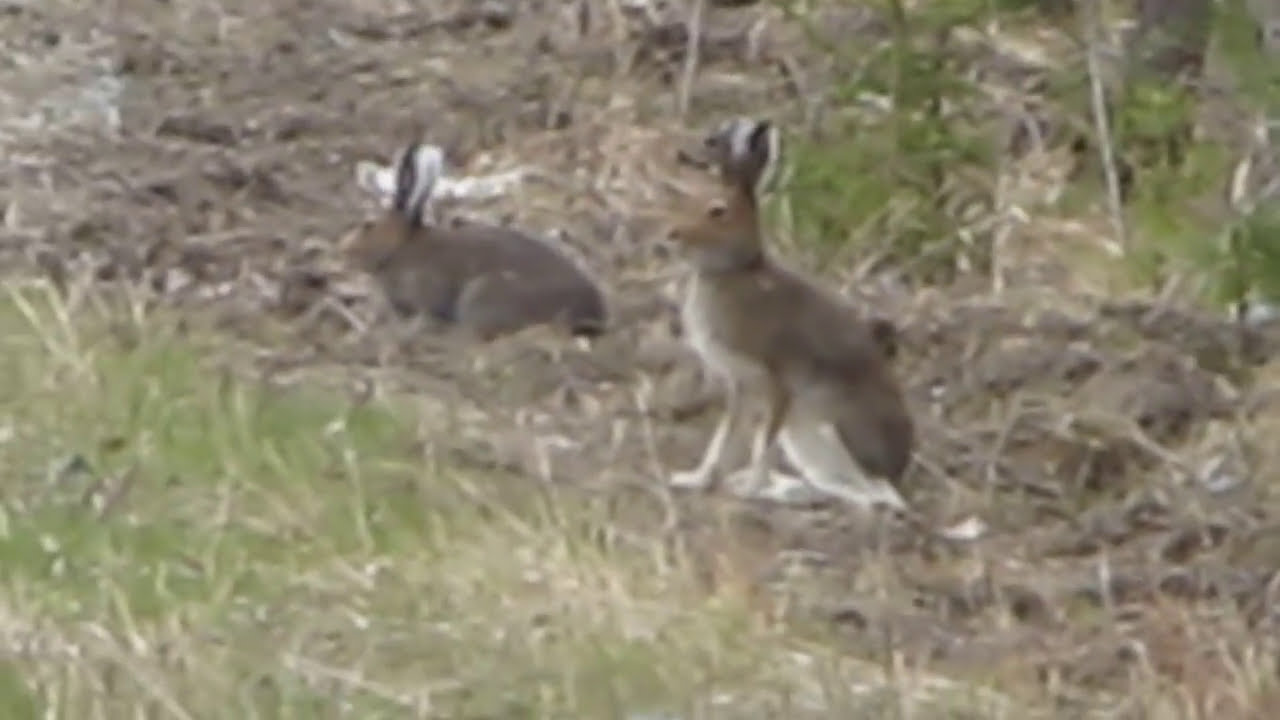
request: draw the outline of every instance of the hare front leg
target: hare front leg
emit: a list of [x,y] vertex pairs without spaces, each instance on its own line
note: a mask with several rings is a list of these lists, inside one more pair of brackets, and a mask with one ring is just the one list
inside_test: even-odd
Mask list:
[[[766,417],[753,435],[751,454],[748,466],[734,475],[740,493],[748,497],[761,494],[768,486],[773,475],[772,468],[776,461],[777,438],[791,410],[792,399],[790,391],[782,377],[771,371],[766,377],[767,403]],[[783,474],[781,479],[788,484],[797,480]]]
[[769,372],[766,377],[767,407],[765,421],[759,426],[753,439],[749,471],[750,485],[748,489],[752,492],[758,492],[766,487],[776,456],[776,440],[790,410],[791,404],[791,395],[783,379],[774,372]]
[[705,449],[701,460],[695,469],[674,472],[669,480],[669,484],[674,487],[697,489],[704,489],[711,485],[722,458],[727,440],[732,430],[737,426],[741,412],[741,401],[738,383],[729,380],[725,395],[725,409]]

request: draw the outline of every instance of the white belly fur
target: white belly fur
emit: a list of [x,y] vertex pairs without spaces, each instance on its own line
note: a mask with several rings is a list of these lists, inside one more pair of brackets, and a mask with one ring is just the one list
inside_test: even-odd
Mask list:
[[696,273],[689,282],[681,312],[686,341],[697,354],[707,368],[727,381],[744,381],[752,379],[761,372],[759,363],[732,351],[716,340],[709,316],[709,308],[705,307],[699,280]]

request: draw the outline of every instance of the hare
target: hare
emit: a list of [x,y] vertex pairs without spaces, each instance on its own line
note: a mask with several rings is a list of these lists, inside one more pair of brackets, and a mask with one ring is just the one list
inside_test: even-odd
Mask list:
[[752,385],[762,390],[767,402],[767,416],[752,438],[750,463],[734,475],[749,495],[766,488],[778,443],[811,487],[864,508],[879,503],[906,510],[906,504],[896,487],[911,460],[916,430],[889,364],[895,343],[893,325],[883,320],[867,321],[842,299],[774,261],[766,248],[759,216],[758,199],[776,165],[779,148],[778,130],[767,121],[741,118],[725,124],[707,143],[720,176],[712,192],[676,212],[668,235],[688,256],[694,269],[681,311],[686,337],[704,365],[727,383],[726,407],[696,468],[675,473],[669,480],[674,487],[708,488],[715,478],[727,438],[741,419],[743,386]]
[[[534,325],[565,324],[574,336],[595,337],[604,331],[608,318],[602,289],[571,260],[540,239],[500,226],[470,223],[457,227],[442,227],[426,220],[423,212],[443,171],[443,152],[437,147],[414,143],[401,151],[395,163],[395,187],[390,204],[379,218],[357,230],[341,249],[348,262],[376,277],[395,311],[408,315],[429,315],[438,321],[462,328],[486,340]],[[363,171],[357,167],[357,183],[365,180]]]

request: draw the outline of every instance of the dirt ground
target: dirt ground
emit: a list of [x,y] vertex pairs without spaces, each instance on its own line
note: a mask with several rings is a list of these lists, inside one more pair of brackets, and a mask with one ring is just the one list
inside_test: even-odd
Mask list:
[[[710,7],[686,116],[680,117],[685,28],[660,5],[613,3],[326,0],[210,3],[121,0],[114,21],[71,3],[0,3],[0,36],[14,61],[3,70],[6,215],[0,252],[8,269],[124,287],[141,302],[203,314],[245,340],[235,358],[275,383],[335,381],[357,395],[411,392],[437,431],[434,452],[448,460],[610,494],[640,532],[682,531],[712,572],[763,573],[785,557],[806,580],[788,611],[820,622],[859,653],[895,650],[957,674],[1003,672],[1045,684],[1065,703],[1126,690],[1135,672],[1185,687],[1199,701],[1245,717],[1216,677],[1237,674],[1248,652],[1274,653],[1280,559],[1274,453],[1277,412],[1268,401],[1272,339],[1201,312],[1087,295],[1064,286],[1027,281],[993,294],[985,282],[913,292],[889,279],[859,282],[852,294],[899,324],[902,345],[896,363],[920,426],[921,443],[907,486],[923,511],[943,521],[977,513],[992,531],[976,543],[949,546],[899,527],[893,534],[894,577],[862,577],[864,532],[837,507],[734,506],[723,525],[725,502],[665,494],[660,478],[694,460],[713,423],[717,396],[678,341],[670,308],[678,267],[653,240],[652,207],[679,144],[729,112],[786,116],[796,105],[797,31],[764,6]],[[375,208],[352,182],[357,160],[386,160],[403,142],[421,137],[445,147],[457,174],[533,168],[518,194],[444,211],[506,220],[560,239],[608,283],[615,326],[590,348],[532,330],[479,349],[390,319],[365,281],[338,264],[333,245]],[[862,20],[852,11],[829,27],[853,30]],[[827,279],[851,285],[852,265]]]

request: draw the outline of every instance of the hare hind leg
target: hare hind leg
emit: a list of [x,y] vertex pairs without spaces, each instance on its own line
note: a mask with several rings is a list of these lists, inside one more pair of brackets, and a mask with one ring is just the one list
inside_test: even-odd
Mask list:
[[458,324],[469,328],[478,334],[490,338],[517,332],[531,325],[554,320],[558,299],[556,288],[548,287],[531,278],[519,276],[508,271],[480,275],[468,281],[458,297],[456,315]]
[[868,476],[845,448],[831,423],[806,420],[790,423],[781,431],[780,444],[787,457],[800,471],[805,480],[815,488],[829,495],[861,508],[869,508],[881,504],[897,509],[903,509],[907,506],[900,494],[885,481]]
[[508,272],[486,274],[470,280],[459,295],[457,306],[458,324],[469,326],[479,334],[490,337],[518,332],[533,325],[547,325],[561,327],[571,332],[589,336],[600,335],[606,323],[605,312],[592,288],[574,279],[552,278],[532,278]]

